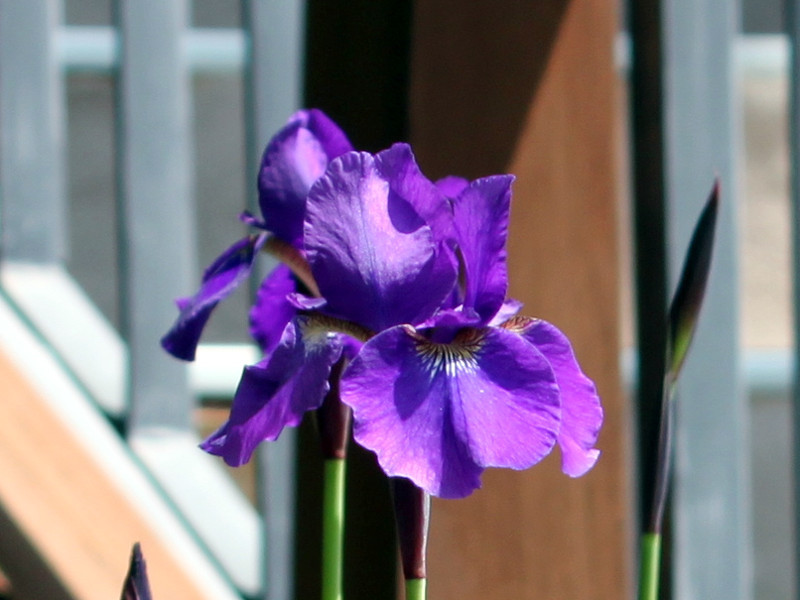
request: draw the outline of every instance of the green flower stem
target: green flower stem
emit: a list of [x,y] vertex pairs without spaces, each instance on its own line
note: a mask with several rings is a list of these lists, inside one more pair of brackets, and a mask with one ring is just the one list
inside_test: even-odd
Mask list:
[[344,528],[345,474],[345,458],[330,458],[325,460],[324,467],[322,564],[322,600],[342,600],[342,575]]
[[641,540],[640,563],[639,596],[639,600],[658,600],[661,546],[662,538],[661,534],[657,533],[643,533]]
[[407,579],[405,582],[405,586],[406,600],[425,600],[426,596],[426,588],[427,578],[418,578],[416,579]]

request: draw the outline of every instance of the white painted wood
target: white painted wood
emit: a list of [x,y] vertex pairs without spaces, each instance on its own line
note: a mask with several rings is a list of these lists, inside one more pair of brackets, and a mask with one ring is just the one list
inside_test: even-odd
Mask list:
[[32,333],[27,325],[4,299],[0,298],[0,346],[8,357],[48,403],[51,409],[75,435],[103,470],[109,480],[129,498],[135,499],[135,507],[160,535],[164,545],[172,549],[175,557],[206,591],[208,599],[223,600],[239,600],[240,597],[222,577],[177,516],[170,505],[143,472],[126,445],[99,412],[92,408],[82,391],[65,371],[45,345]]
[[94,400],[112,417],[122,418],[127,408],[127,349],[117,333],[82,290],[62,267],[51,263],[25,263],[6,261],[0,265],[0,285],[37,331],[84,386]]

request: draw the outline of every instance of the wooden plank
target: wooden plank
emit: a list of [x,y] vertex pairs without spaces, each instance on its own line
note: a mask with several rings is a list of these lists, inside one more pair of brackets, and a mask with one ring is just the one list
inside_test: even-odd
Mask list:
[[512,295],[526,302],[525,312],[554,322],[570,336],[585,371],[596,381],[605,405],[606,420],[599,444],[604,454],[594,471],[575,481],[561,474],[558,453],[527,472],[491,471],[484,476],[484,489],[465,500],[434,502],[430,552],[431,597],[504,600],[534,598],[624,598],[632,596],[630,467],[629,408],[619,382],[619,305],[617,240],[619,85],[614,66],[613,46],[617,23],[615,4],[600,0],[541,0],[536,3],[497,3],[487,0],[464,3],[452,0],[416,3],[412,89],[411,136],[422,169],[433,178],[452,173],[473,177],[498,172],[516,173],[509,247]]
[[[210,597],[176,559],[159,534],[134,505],[136,499],[125,496],[107,477],[94,458],[70,429],[52,412],[47,403],[4,352],[0,351],[0,499],[0,560],[21,597],[71,598],[77,600],[105,600],[119,596],[132,543],[139,540],[145,552],[155,598],[201,599]],[[49,572],[32,573],[20,556],[31,552]]]

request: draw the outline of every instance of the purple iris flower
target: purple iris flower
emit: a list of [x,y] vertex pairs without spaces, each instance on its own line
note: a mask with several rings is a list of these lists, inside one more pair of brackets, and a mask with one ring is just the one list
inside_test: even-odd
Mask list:
[[235,466],[247,462],[258,441],[276,439],[283,427],[298,424],[303,413],[320,407],[329,387],[328,379],[333,365],[343,353],[352,358],[361,348],[361,342],[378,331],[404,323],[419,323],[431,318],[451,293],[458,275],[455,256],[435,224],[447,223],[451,212],[447,199],[418,169],[408,146],[400,143],[376,155],[351,151],[332,161],[325,174],[314,184],[307,198],[303,242],[303,250],[320,293],[318,299],[292,293],[292,302],[305,313],[290,320],[275,351],[260,363],[246,369],[235,396],[230,420],[202,446],[208,451],[223,457],[227,463]]
[[[505,246],[509,213],[511,176],[482,178],[465,186],[444,186],[458,193],[452,204],[453,226],[463,274],[459,287],[460,305],[446,306],[419,328],[407,323],[388,328],[369,340],[342,375],[341,400],[353,408],[355,441],[375,452],[386,475],[406,477],[430,494],[450,498],[464,497],[480,486],[480,475],[486,467],[528,468],[543,459],[557,443],[562,451],[562,470],[570,476],[580,476],[593,466],[600,452],[594,447],[602,420],[602,407],[592,382],[581,372],[567,337],[552,325],[540,320],[521,317],[504,318],[519,306],[505,301],[507,278]],[[415,293],[424,297],[432,290],[419,286]]]
[[331,367],[341,356],[343,344],[351,341],[353,358],[340,381],[341,400],[354,410],[354,440],[375,453],[386,474],[408,478],[429,494],[451,498],[464,497],[480,486],[480,475],[486,467],[527,468],[543,459],[556,444],[561,448],[563,472],[579,477],[594,465],[599,453],[594,447],[604,415],[593,383],[582,373],[567,338],[548,322],[516,316],[521,304],[506,298],[508,283],[505,252],[512,176],[495,176],[468,182],[451,177],[434,185],[421,174],[408,145],[398,144],[376,155],[351,152],[334,159],[310,190],[305,207],[302,251],[318,286],[320,296],[289,295],[302,314],[289,323],[276,350],[263,362],[247,369],[235,397],[230,421],[204,445],[232,465],[246,462],[259,440],[276,439],[283,427],[297,424],[303,412],[319,407],[327,388]]
[[[298,111],[269,143],[263,155],[258,178],[259,204],[264,221],[245,213],[241,220],[270,234],[252,235],[238,241],[222,253],[204,273],[200,289],[194,296],[178,300],[179,316],[172,328],[162,339],[161,344],[169,353],[184,360],[194,360],[197,345],[206,324],[217,304],[232,293],[241,283],[249,278],[255,258],[265,244],[279,248],[283,254],[295,254],[301,250],[306,197],[311,186],[323,173],[332,159],[353,149],[350,143],[338,126],[318,109]],[[287,267],[279,266],[263,282],[251,315],[251,333],[266,354],[278,345],[284,328],[296,311],[286,300],[288,293],[295,291],[295,284]]]

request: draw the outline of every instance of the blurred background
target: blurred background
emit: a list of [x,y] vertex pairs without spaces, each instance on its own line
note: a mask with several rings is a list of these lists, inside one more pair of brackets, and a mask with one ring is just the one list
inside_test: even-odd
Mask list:
[[[611,291],[604,307],[614,367],[607,373],[623,390],[609,405],[613,475],[569,505],[577,531],[583,518],[615,522],[608,553],[621,556],[607,571],[616,598],[631,593],[636,500],[635,463],[638,374],[646,371],[635,349],[642,344],[641,269],[662,273],[667,290],[714,175],[723,180],[722,244],[711,298],[726,308],[709,316],[708,335],[728,347],[724,356],[706,356],[719,369],[696,367],[680,399],[706,404],[728,427],[685,413],[678,450],[678,490],[673,500],[675,570],[668,578],[676,598],[797,598],[792,399],[794,328],[790,132],[791,48],[781,1],[666,0],[642,2],[638,14],[621,3],[562,0],[531,4],[504,2],[456,15],[453,3],[190,0],[130,2],[106,0],[0,0],[0,186],[3,322],[0,347],[52,413],[70,412],[65,422],[89,455],[108,453],[101,469],[130,500],[136,513],[165,555],[182,554],[163,581],[188,580],[171,597],[314,598],[316,495],[311,424],[235,474],[193,453],[196,440],[223,422],[243,364],[257,359],[246,332],[250,290],[242,289],[214,313],[196,363],[186,372],[151,345],[175,317],[171,298],[192,293],[205,265],[245,232],[237,215],[254,204],[257,159],[269,136],[299,106],[321,107],[347,131],[356,147],[374,152],[403,139],[418,144],[421,169],[434,179],[451,170],[471,178],[520,167],[519,204],[527,203],[524,151],[530,123],[541,117],[527,105],[570,38],[563,32],[583,14],[604,24],[592,39],[607,47],[607,86],[597,91],[610,134],[599,146],[612,148],[610,185],[579,201],[608,205],[599,235],[617,260],[598,277]],[[36,502],[10,485],[0,489],[0,598],[107,598],[69,569],[69,559],[86,552],[110,582],[123,575],[127,549],[111,562],[100,555],[110,548],[83,531],[36,530]],[[391,516],[371,457],[356,453],[351,511],[368,515],[351,527],[351,598],[380,598],[395,577]],[[458,96],[458,83],[479,77],[481,53],[543,32],[539,62],[515,64],[510,78],[493,82],[491,99]],[[643,73],[634,48],[643,31],[660,31],[658,68]],[[65,384],[94,416],[56,407],[66,394],[41,385],[52,369],[66,374]],[[705,463],[699,476],[690,464],[704,443],[726,455],[724,463]],[[715,122],[693,120],[688,91],[703,94]],[[472,139],[437,114],[477,115]],[[701,184],[693,187],[681,179],[681,161],[694,161]],[[661,103],[642,107],[647,81],[659,81]],[[654,160],[658,192],[636,181]],[[561,577],[592,578],[588,557]],[[489,597],[573,597],[568,593],[523,596],[513,586]],[[15,414],[4,397],[13,377],[0,387],[0,416]],[[468,522],[493,527],[476,503]],[[95,489],[95,484],[68,475],[64,485]],[[366,564],[375,569],[366,587],[356,580]],[[642,235],[663,246],[654,255],[641,244]],[[117,451],[94,441],[106,435],[119,441]],[[468,597],[443,585],[436,597]],[[577,87],[588,75],[578,70],[567,75]],[[524,576],[495,566],[495,578]],[[717,487],[706,495],[693,476]],[[661,233],[645,230],[648,214]],[[721,559],[736,575],[715,569]],[[661,151],[650,144],[657,128]],[[198,569],[210,575],[192,582]],[[580,178],[568,169],[558,177]],[[431,139],[454,141],[443,148]]]

